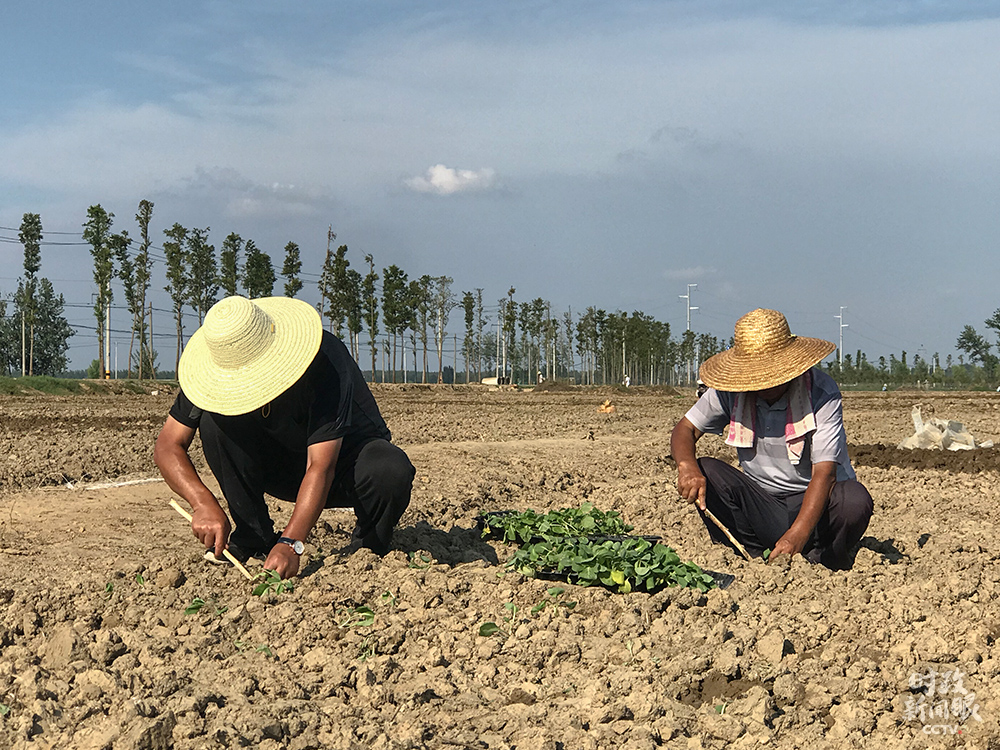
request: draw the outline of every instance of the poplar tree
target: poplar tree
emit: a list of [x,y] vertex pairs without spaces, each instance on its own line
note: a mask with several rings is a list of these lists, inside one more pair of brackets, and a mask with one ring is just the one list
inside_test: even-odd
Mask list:
[[74,335],[74,331],[64,316],[65,302],[62,294],[56,294],[49,279],[42,277],[39,282],[36,310],[36,334],[34,370],[36,374],[54,376],[65,371],[68,363],[67,352],[69,348],[69,339]]
[[471,292],[465,291],[462,296],[462,306],[464,311],[465,333],[463,341],[463,352],[465,361],[466,383],[470,382],[471,361],[474,355],[475,341],[475,298]]
[[[149,253],[151,245],[149,230],[154,204],[146,199],[140,201],[136,217],[140,233],[140,245],[134,261],[134,289],[136,308],[133,312],[133,340],[137,333],[139,340],[139,356],[137,357],[136,368],[139,379],[143,378],[145,374],[152,374],[146,370],[152,359],[152,337],[147,335],[146,316],[146,301],[151,279],[151,263]],[[132,346],[130,342],[130,363]]]
[[221,288],[226,296],[234,296],[238,294],[238,285],[240,276],[239,261],[240,253],[243,247],[243,241],[238,233],[230,233],[222,243],[220,257],[220,271],[219,280]]
[[189,272],[188,293],[188,301],[197,314],[199,327],[204,320],[204,316],[216,301],[219,289],[217,264],[215,257],[215,247],[208,242],[209,227],[204,229],[192,228],[187,234],[186,240],[187,252],[187,263]]
[[105,334],[104,325],[113,297],[111,282],[114,275],[114,267],[112,251],[109,240],[114,214],[106,211],[99,204],[88,207],[88,219],[84,225],[83,240],[92,246],[90,250],[94,261],[94,270],[93,277],[98,289],[94,310],[97,326],[99,355],[98,360],[98,377],[103,380],[106,376],[108,364],[105,360]]
[[132,348],[134,341],[135,326],[134,324],[137,314],[141,314],[141,310],[139,310],[135,284],[135,270],[134,265],[128,255],[128,249],[131,243],[128,233],[124,229],[122,232],[114,234],[110,237],[110,242],[114,256],[118,263],[117,275],[122,282],[126,303],[133,320],[132,331],[127,362],[127,377],[131,377]]
[[281,274],[285,277],[286,281],[284,285],[284,295],[293,299],[302,288],[303,284],[299,277],[302,265],[300,257],[300,253],[299,246],[293,242],[289,242],[285,247],[285,256]]
[[365,261],[369,266],[369,270],[363,279],[361,289],[362,304],[364,309],[364,322],[368,329],[371,357],[371,381],[375,382],[376,360],[376,343],[379,330],[379,311],[377,299],[376,285],[380,277],[374,270],[374,262],[372,254],[365,254]]
[[428,275],[423,275],[418,279],[410,283],[409,298],[411,323],[415,328],[422,345],[423,354],[422,361],[422,383],[426,383],[428,366],[427,359],[429,339],[428,333],[431,298],[431,290],[432,278]]
[[189,297],[188,290],[188,274],[186,252],[185,248],[187,231],[181,224],[175,223],[169,230],[163,230],[168,239],[163,244],[166,260],[166,276],[168,283],[164,288],[171,298],[177,338],[176,345],[175,370],[179,365],[179,360],[183,344],[183,309]]
[[362,327],[364,314],[363,309],[362,290],[363,280],[359,272],[354,269],[347,269],[346,288],[347,292],[346,299],[347,306],[346,313],[346,326],[351,342],[351,351],[356,361],[359,357],[359,337]]
[[408,320],[408,312],[407,307],[408,275],[394,264],[383,270],[382,308],[384,321],[387,332],[392,336],[391,348],[392,382],[396,383],[396,362],[397,340],[399,336],[405,328]]
[[451,310],[456,306],[454,295],[451,289],[453,278],[446,276],[433,277],[432,298],[432,307],[436,317],[435,338],[438,356],[438,384],[443,383],[443,349],[447,326]]
[[[21,298],[22,326],[21,336],[22,344],[22,375],[33,375],[35,328],[38,307],[37,296],[37,274],[41,265],[40,246],[42,238],[42,224],[39,214],[24,213],[18,236],[24,250],[24,258],[23,265],[25,273],[24,282],[18,293]],[[27,336],[27,369],[25,365],[26,334]]]
[[245,247],[245,261],[243,277],[243,283],[247,296],[252,299],[273,296],[273,289],[276,279],[270,256],[266,253],[258,249],[253,240],[247,240]]

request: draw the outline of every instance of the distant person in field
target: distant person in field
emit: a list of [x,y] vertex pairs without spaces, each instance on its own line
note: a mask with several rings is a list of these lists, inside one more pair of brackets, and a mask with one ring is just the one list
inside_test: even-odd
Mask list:
[[[393,531],[409,502],[414,469],[404,452],[390,442],[391,436],[361,372],[341,340],[324,330],[318,312],[305,301],[281,297],[250,300],[234,295],[214,304],[182,353],[178,370],[181,389],[157,440],[153,456],[167,484],[193,507],[192,532],[207,547],[206,559],[221,559],[224,548],[243,562],[252,557],[264,558],[264,566],[286,578],[297,575],[304,543],[325,507],[353,507],[357,518],[352,544],[384,554],[389,550]],[[198,476],[187,452],[198,430],[206,459],[218,482],[235,526],[234,530],[219,501]],[[295,503],[290,520],[281,533],[276,532],[263,494]]]
[[[672,431],[671,449],[678,468],[678,489],[682,498],[712,512],[752,554],[803,554],[807,560],[835,569],[848,569],[853,563],[853,549],[865,532],[874,508],[870,493],[857,480],[848,457],[840,391],[831,377],[815,366],[837,348],[826,340],[793,336],[783,314],[758,308],[742,317],[735,325],[735,346],[704,361],[698,375],[709,388]],[[696,458],[695,443],[705,433],[725,435],[725,443],[736,448],[741,471],[714,457]],[[714,541],[726,542],[720,529],[707,525]]]

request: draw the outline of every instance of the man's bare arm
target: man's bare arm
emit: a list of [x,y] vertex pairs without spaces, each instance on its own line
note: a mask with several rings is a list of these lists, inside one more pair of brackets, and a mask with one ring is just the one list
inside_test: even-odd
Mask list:
[[775,544],[771,555],[784,554],[794,555],[800,553],[808,541],[810,535],[825,511],[831,492],[836,482],[837,462],[819,462],[812,466],[812,474],[799,513],[789,529]]
[[[336,466],[342,444],[342,439],[313,444],[308,447],[306,472],[300,485],[292,515],[282,535],[292,539],[304,541],[312,530],[325,506],[335,475]],[[283,578],[290,578],[298,573],[299,559],[290,546],[283,544],[276,544],[265,562],[265,567],[275,571]]]
[[707,482],[697,463],[695,448],[697,442],[703,434],[684,416],[673,429],[671,436],[671,453],[678,467],[678,492],[683,499],[697,503],[699,508],[704,510],[706,506],[705,501]]
[[154,446],[154,460],[169,487],[177,494],[189,503],[193,511],[192,532],[205,546],[220,557],[227,544],[231,528],[229,520],[215,496],[203,482],[191,462],[188,451],[197,431],[168,416]]

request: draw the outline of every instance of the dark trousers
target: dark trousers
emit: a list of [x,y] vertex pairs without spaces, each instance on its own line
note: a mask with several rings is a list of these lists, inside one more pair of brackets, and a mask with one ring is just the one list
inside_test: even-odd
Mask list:
[[[769,495],[741,471],[720,460],[708,457],[697,460],[707,480],[706,506],[752,554],[758,555],[775,544],[790,527],[799,513],[805,493],[777,496]],[[825,510],[802,552],[809,562],[819,563],[836,570],[850,568],[853,563],[853,547],[859,542],[867,527],[873,512],[873,501],[867,489],[856,479],[835,483]],[[724,534],[706,519],[706,525],[714,541],[729,543]]]
[[[306,454],[288,451],[262,431],[248,430],[245,420],[239,424],[242,429],[225,429],[234,425],[232,419],[204,412],[199,426],[205,456],[227,502],[235,527],[230,542],[250,553],[270,550],[277,538],[263,493],[294,503],[306,468]],[[395,527],[409,503],[415,469],[402,449],[383,439],[372,439],[339,458],[334,480],[325,507],[353,507],[357,520],[352,538],[382,556],[388,552]]]

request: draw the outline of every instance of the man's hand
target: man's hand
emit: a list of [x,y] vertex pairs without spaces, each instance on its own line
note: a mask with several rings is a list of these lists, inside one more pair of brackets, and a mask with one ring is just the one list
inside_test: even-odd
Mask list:
[[273,570],[283,579],[293,578],[298,573],[300,564],[300,558],[289,545],[282,543],[277,543],[272,548],[264,564],[265,569]]
[[227,516],[217,502],[213,504],[204,503],[194,510],[192,517],[192,530],[194,534],[204,545],[208,549],[212,550],[217,558],[221,558],[226,547],[231,531],[231,525]]
[[801,553],[809,537],[809,533],[802,534],[796,530],[793,526],[776,542],[766,562],[773,560],[777,555],[784,554],[791,556]]
[[678,491],[681,497],[690,502],[696,502],[701,511],[706,509],[706,495],[707,481],[696,463],[686,463],[678,466]]

